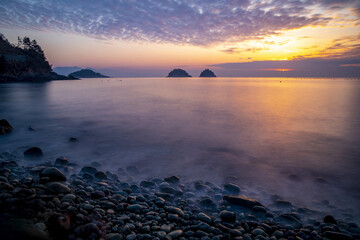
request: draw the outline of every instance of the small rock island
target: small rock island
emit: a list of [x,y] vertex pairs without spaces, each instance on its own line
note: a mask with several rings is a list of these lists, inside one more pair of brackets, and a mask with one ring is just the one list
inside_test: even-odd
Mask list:
[[188,74],[185,70],[181,69],[173,69],[168,75],[167,77],[192,77],[192,76]]
[[109,78],[109,77],[93,71],[94,70],[88,69],[84,69],[77,71],[70,74],[68,75],[78,78]]
[[216,77],[215,73],[213,71],[209,69],[204,69],[206,70],[202,71],[199,77]]

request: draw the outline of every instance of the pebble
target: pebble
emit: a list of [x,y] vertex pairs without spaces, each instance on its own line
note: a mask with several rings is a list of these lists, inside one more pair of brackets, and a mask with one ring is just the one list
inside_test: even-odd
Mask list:
[[204,213],[200,213],[199,212],[198,217],[199,220],[209,224],[211,223],[211,218],[207,215]]
[[236,219],[236,214],[233,212],[225,210],[224,210],[220,212],[220,217],[224,222],[228,222],[231,223],[235,221]]
[[50,193],[57,194],[61,193],[66,194],[71,192],[70,188],[67,186],[61,183],[57,182],[51,182],[46,185],[47,187],[47,189]]
[[168,207],[165,208],[165,209],[170,212],[176,214],[180,216],[184,216],[184,212],[179,208],[174,207],[170,206]]
[[143,207],[141,205],[137,204],[132,204],[134,205],[129,205],[127,208],[127,210],[131,211],[135,211],[140,210],[138,211],[142,210]]
[[258,228],[257,228],[253,230],[252,233],[254,236],[258,236],[259,235],[263,236],[267,236],[267,235],[262,229]]
[[181,230],[175,230],[171,232],[166,236],[173,238],[176,238],[181,236],[182,234],[183,236],[183,231]]

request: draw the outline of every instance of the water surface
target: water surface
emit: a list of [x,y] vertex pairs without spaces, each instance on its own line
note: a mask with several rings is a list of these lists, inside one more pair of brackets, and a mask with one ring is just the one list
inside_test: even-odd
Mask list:
[[[296,79],[262,78],[171,79],[165,78],[115,79],[85,79],[77,81],[56,81],[45,83],[17,83],[0,85],[0,118],[7,118],[16,130],[12,134],[0,137],[0,152],[8,151],[14,153],[21,161],[23,151],[32,146],[40,146],[45,154],[44,160],[54,161],[56,157],[65,156],[71,161],[86,165],[97,160],[104,168],[116,172],[117,167],[138,166],[141,177],[163,177],[176,174],[186,179],[210,181],[220,184],[230,181],[239,184],[243,190],[258,192],[264,202],[271,201],[265,196],[277,194],[299,205],[312,208],[320,207],[334,214],[360,216],[360,133],[360,81],[352,79]],[[69,137],[75,137],[80,140],[74,144],[68,141]],[[33,126],[36,131],[29,131],[28,126]],[[330,204],[323,205],[322,200],[328,200]],[[25,160],[23,164],[36,164]]]

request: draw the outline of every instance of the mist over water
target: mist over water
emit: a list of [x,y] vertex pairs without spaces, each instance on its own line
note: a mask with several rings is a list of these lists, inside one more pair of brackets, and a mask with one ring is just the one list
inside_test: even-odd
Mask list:
[[[238,184],[245,194],[256,197],[265,204],[270,202],[270,195],[277,194],[297,205],[325,211],[341,217],[353,216],[359,222],[360,210],[360,131],[360,81],[352,79],[294,79],[262,78],[170,79],[165,78],[113,79],[85,79],[77,81],[56,81],[45,83],[17,83],[0,85],[0,119],[6,118],[15,129],[11,135],[0,136],[0,152],[8,151],[16,155],[25,166],[39,163],[23,159],[23,151],[32,146],[37,146],[43,149],[45,155],[42,161],[53,161],[60,156],[66,156],[69,161],[85,165],[95,161],[102,164],[102,169],[116,172],[119,167],[137,166],[139,173],[134,176],[140,179],[155,177],[165,177],[175,174],[180,176],[184,181],[198,180],[209,181],[220,185],[229,182]],[[79,142],[68,142],[70,137],[77,137]],[[36,131],[29,131],[28,126],[33,126]],[[326,199],[330,204],[321,204]]]

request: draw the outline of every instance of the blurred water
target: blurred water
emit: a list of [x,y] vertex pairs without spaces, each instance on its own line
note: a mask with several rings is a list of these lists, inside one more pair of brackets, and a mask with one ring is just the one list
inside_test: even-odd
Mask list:
[[[104,168],[114,171],[119,167],[138,166],[142,177],[162,177],[176,174],[188,179],[200,179],[220,184],[229,181],[270,194],[279,194],[289,200],[311,208],[325,199],[330,201],[329,210],[337,214],[360,216],[360,130],[360,81],[352,79],[289,79],[263,78],[169,79],[165,78],[115,79],[85,79],[77,81],[56,81],[45,83],[16,83],[0,85],[0,118],[7,118],[16,130],[12,134],[0,137],[0,152],[9,151],[23,159],[23,151],[32,146],[40,146],[45,154],[44,160],[54,161],[56,157],[65,156],[72,162],[87,164],[94,161],[100,162]],[[69,137],[75,137],[80,140],[74,144],[68,141]],[[28,126],[33,126],[37,131],[29,131]],[[25,160],[23,164],[34,164]]]

